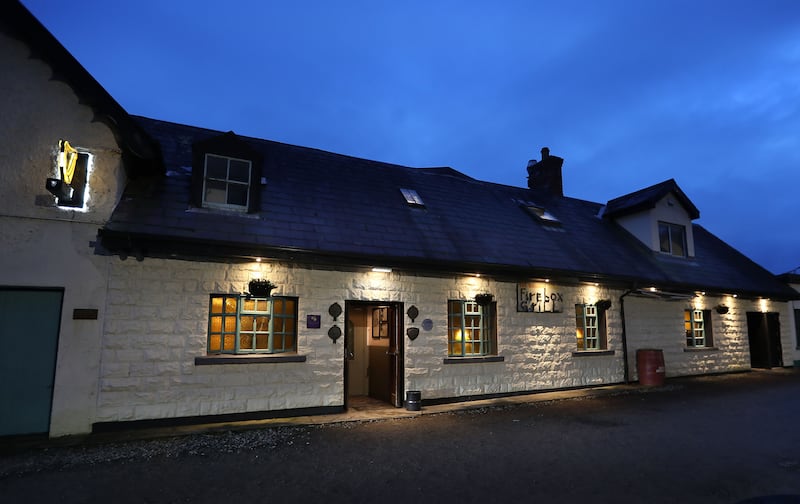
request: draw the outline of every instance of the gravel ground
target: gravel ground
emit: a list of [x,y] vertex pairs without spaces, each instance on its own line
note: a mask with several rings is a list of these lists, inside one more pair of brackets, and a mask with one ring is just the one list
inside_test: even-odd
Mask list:
[[243,431],[227,431],[165,438],[65,447],[59,446],[0,456],[0,479],[34,473],[50,472],[101,465],[112,462],[140,462],[157,458],[176,459],[188,456],[205,456],[209,454],[237,453],[288,446],[303,442],[311,427],[278,427]]

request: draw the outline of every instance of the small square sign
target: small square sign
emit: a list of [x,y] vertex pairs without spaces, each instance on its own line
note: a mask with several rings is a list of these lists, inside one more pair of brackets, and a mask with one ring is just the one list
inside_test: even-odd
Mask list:
[[307,328],[320,328],[321,326],[321,315],[307,315]]

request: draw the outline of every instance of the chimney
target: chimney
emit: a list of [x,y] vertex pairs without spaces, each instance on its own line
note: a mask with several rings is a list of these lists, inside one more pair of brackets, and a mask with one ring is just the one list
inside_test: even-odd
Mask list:
[[543,147],[541,150],[542,159],[538,162],[535,160],[530,160],[527,167],[528,175],[528,187],[532,189],[540,189],[548,192],[555,196],[563,197],[562,171],[563,159],[557,156],[550,155],[550,151],[548,147]]

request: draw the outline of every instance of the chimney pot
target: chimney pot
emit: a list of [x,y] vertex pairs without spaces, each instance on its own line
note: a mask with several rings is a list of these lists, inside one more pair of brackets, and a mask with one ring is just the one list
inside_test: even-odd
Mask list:
[[541,150],[541,155],[543,160],[549,157],[549,155],[550,151],[548,147],[543,147]]

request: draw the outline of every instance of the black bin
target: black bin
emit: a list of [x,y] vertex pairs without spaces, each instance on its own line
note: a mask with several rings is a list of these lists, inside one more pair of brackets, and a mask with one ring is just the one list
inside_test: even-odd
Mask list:
[[406,391],[406,409],[409,411],[420,411],[421,407],[421,391]]

